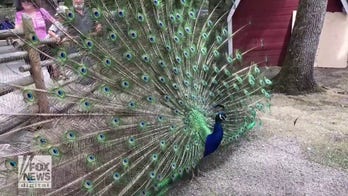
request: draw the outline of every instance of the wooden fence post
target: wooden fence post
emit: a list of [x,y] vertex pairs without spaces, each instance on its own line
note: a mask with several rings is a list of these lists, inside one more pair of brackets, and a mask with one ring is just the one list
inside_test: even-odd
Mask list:
[[[30,46],[26,45],[26,49],[28,52],[29,59],[31,67],[31,71],[30,72],[32,77],[34,81],[35,87],[40,90],[46,91],[46,85],[45,87],[44,77],[41,69],[40,58],[39,52]],[[23,13],[22,19],[23,23],[23,29],[25,40],[29,43],[31,43],[34,35],[35,35],[35,32],[33,26],[32,19],[28,16],[24,14]],[[48,93],[44,92],[36,91],[37,100],[39,111],[37,112],[42,113],[49,113],[49,104],[47,94]],[[37,37],[36,36],[37,41],[39,41]]]

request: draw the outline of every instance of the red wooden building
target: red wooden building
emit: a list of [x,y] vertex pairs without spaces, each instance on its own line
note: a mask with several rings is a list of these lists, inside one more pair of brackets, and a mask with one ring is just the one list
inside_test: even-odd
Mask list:
[[[290,39],[292,24],[292,19],[293,11],[297,9],[300,0],[237,0],[231,10],[228,18],[229,30],[230,32],[234,32],[251,21],[251,25],[249,25],[234,37],[233,39],[229,40],[229,53],[238,49],[243,52],[244,51],[259,45],[263,42],[263,48],[258,48],[244,56],[244,63],[249,63],[251,60],[258,63],[262,62],[260,65],[276,66],[281,64],[285,56],[288,43]],[[348,9],[348,5],[347,0],[329,0],[327,11],[332,12],[343,12]]]

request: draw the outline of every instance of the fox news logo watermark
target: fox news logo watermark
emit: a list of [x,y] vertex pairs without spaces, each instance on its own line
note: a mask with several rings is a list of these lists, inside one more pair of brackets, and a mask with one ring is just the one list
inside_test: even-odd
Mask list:
[[51,156],[43,155],[36,155],[34,156],[18,156],[18,188],[51,188],[51,184],[52,176],[51,172],[52,166],[52,161]]

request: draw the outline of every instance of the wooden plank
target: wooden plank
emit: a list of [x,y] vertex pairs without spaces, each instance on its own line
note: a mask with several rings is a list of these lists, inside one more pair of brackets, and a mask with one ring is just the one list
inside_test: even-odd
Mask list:
[[336,68],[346,68],[348,59],[348,19],[346,15],[341,12],[336,12],[332,13],[327,11],[324,23],[320,37],[320,41],[319,43],[315,61],[315,67]]
[[[234,1],[234,2],[227,18],[228,30],[229,34],[232,34],[233,32],[232,18],[240,2],[240,0],[238,0]],[[233,37],[231,37],[228,41],[228,51],[229,55],[233,56]]]
[[0,64],[3,63],[5,63],[14,61],[19,60],[23,60],[28,54],[28,52],[26,51],[17,51],[19,52],[14,52],[10,53],[0,54]]
[[345,13],[348,14],[348,1],[346,0],[341,0]]
[[32,82],[34,82],[31,76],[28,76],[21,78],[12,82],[10,82],[7,84],[0,84],[0,96],[7,94],[14,91],[17,88],[13,86],[27,86],[34,83]]
[[21,36],[23,35],[23,31],[17,30],[0,30],[0,38],[1,40],[5,40],[10,37],[14,37],[18,38],[16,37]]
[[227,22],[231,21],[234,14],[236,10],[237,9],[240,2],[240,0],[236,0],[233,4],[231,9],[227,18]]
[[[30,124],[29,119],[33,118],[32,116],[28,115],[25,115],[21,116],[12,116],[5,121],[0,122],[0,135],[3,134],[7,133],[10,130],[20,125],[24,126],[25,125]],[[34,106],[31,112],[33,112],[37,113],[38,112],[37,105],[36,107]],[[24,110],[19,113],[27,113],[29,112]]]
[[[19,70],[21,72],[26,72],[31,70],[31,65],[25,64],[21,66],[20,65]],[[54,62],[54,60],[43,60],[45,61],[40,61],[40,66],[43,67],[47,67],[48,65],[52,65]]]
[[[53,64],[56,62],[53,60],[44,60],[46,61],[41,61],[40,63],[41,67],[45,67],[49,65]],[[19,69],[20,72],[25,72],[30,70],[31,68],[31,66],[27,64],[20,66]],[[81,56],[81,54],[79,53],[73,53],[67,56],[69,57],[67,58],[71,59],[76,58]]]

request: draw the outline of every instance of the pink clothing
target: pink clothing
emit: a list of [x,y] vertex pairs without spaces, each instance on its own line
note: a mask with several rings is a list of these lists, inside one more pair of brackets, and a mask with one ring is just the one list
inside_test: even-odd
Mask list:
[[[53,22],[56,20],[43,8],[39,8],[41,9],[37,9],[35,15],[36,13],[35,19],[32,20],[33,22],[35,32],[40,40],[44,39],[46,37],[47,33],[46,25],[45,20]],[[23,11],[18,11],[16,14],[15,24],[21,24],[22,22],[22,14],[25,12]]]

